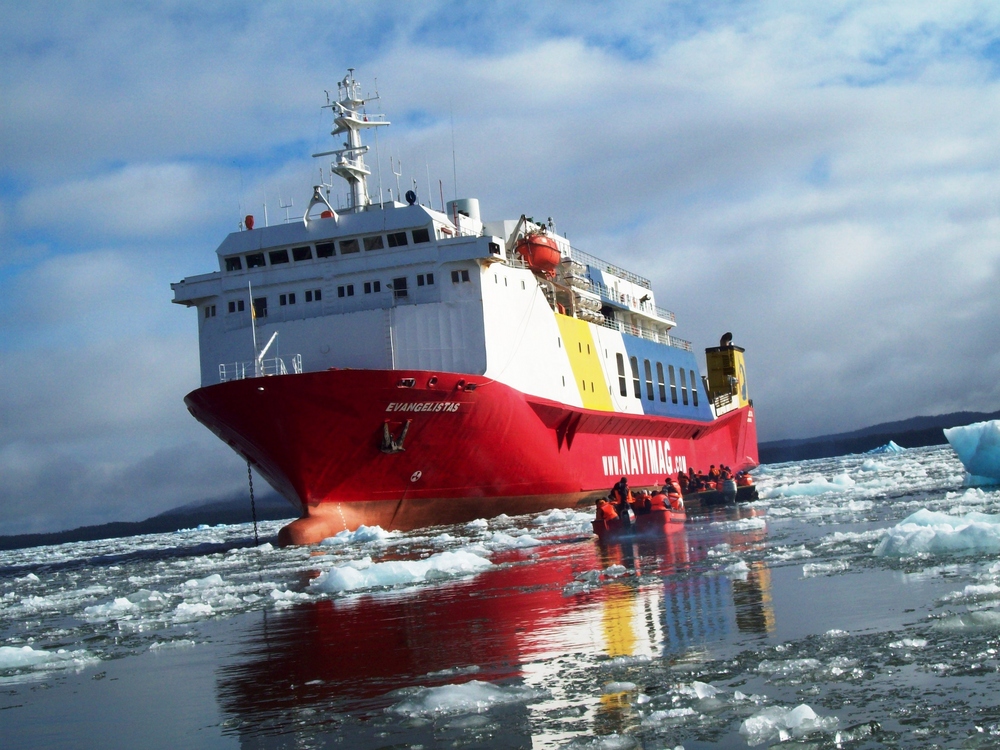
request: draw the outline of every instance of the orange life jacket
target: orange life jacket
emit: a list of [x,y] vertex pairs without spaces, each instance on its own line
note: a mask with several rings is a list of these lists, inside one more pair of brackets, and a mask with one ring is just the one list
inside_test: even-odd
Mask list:
[[667,508],[666,503],[668,497],[661,492],[657,492],[652,497],[650,501],[650,511],[665,511]]
[[605,521],[614,520],[619,517],[612,504],[604,501],[597,504],[597,520],[601,520]]

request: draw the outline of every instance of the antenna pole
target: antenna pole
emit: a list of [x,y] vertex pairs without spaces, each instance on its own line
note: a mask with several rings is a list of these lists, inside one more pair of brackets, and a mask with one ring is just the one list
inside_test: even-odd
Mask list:
[[453,105],[452,103],[450,116],[451,118],[451,133],[452,141],[453,163],[453,181],[455,193],[455,200],[458,199],[457,171],[457,163],[455,143],[454,117],[453,110]]
[[268,222],[268,218],[266,200],[266,192],[263,192],[263,207],[264,219],[265,223],[264,226],[267,227],[269,226]]
[[429,175],[429,166],[425,160],[426,177],[427,177],[428,192],[427,196],[428,200],[428,207],[432,209],[432,200],[431,183]]
[[443,214],[445,210],[445,205],[443,195],[443,181],[439,179],[439,188],[441,204],[441,210]]

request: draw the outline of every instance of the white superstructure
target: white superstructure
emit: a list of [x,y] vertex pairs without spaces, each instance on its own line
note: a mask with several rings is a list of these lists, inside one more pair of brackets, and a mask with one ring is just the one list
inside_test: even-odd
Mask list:
[[658,307],[648,280],[571,248],[567,240],[550,232],[562,260],[553,274],[530,268],[517,250],[517,240],[527,232],[546,233],[546,226],[526,219],[482,223],[475,199],[455,200],[439,211],[407,195],[408,202],[371,200],[360,130],[389,124],[381,115],[367,115],[358,84],[350,73],[340,84],[340,100],[327,104],[334,112],[334,138],[345,139],[345,147],[315,155],[332,157],[331,170],[345,179],[350,189],[348,209],[334,210],[322,185],[314,187],[312,200],[303,217],[287,223],[231,233],[217,249],[219,270],[173,283],[174,302],[198,308],[202,386],[253,375],[340,368],[430,370],[484,375],[529,394],[576,406],[613,411],[711,418],[690,345],[671,336],[674,315]]

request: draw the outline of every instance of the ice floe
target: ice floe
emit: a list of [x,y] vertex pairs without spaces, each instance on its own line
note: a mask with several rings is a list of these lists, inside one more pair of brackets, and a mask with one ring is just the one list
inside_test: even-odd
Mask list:
[[393,713],[412,717],[435,718],[445,715],[475,713],[481,713],[497,706],[528,703],[547,697],[547,692],[520,685],[501,686],[486,682],[474,680],[466,683],[436,687],[413,689],[400,691],[408,696],[386,710]]
[[969,484],[1000,484],[1000,419],[945,429],[944,435],[955,451],[968,473]]
[[311,591],[333,593],[370,588],[391,586],[477,573],[494,565],[488,559],[464,550],[440,552],[422,560],[397,560],[374,563],[368,557],[368,564],[362,565],[346,564],[332,568],[310,582],[309,587]]
[[921,554],[971,554],[1000,552],[1000,515],[994,515],[972,512],[960,517],[921,508],[887,531],[875,550],[877,556],[909,556]]
[[838,717],[821,717],[807,704],[802,704],[792,709],[775,706],[769,707],[745,720],[740,727],[739,732],[746,740],[748,745],[752,747],[777,740],[781,742],[791,739],[798,739],[814,733],[830,734],[836,731],[839,721]]

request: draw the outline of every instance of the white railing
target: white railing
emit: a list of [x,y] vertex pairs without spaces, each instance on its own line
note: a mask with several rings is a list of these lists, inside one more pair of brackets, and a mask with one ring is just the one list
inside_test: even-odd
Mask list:
[[[274,357],[260,360],[259,362],[254,360],[241,362],[219,364],[219,374],[220,382],[250,378],[290,374],[282,357]],[[297,374],[303,373],[301,354],[296,354],[291,357],[292,373]]]
[[598,324],[610,329],[659,343],[688,351],[693,351],[692,344],[685,340],[666,334],[639,328],[630,324],[620,321],[605,320]]

